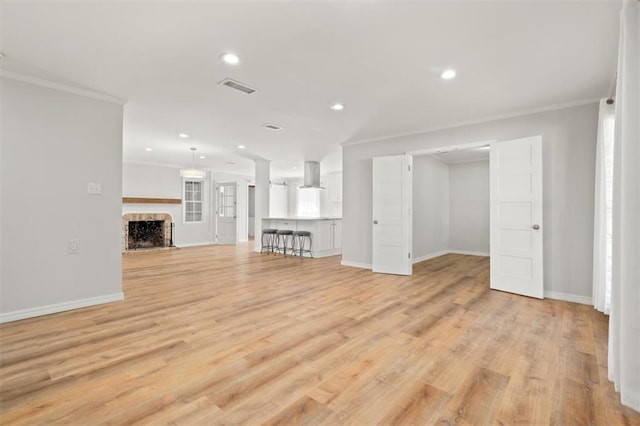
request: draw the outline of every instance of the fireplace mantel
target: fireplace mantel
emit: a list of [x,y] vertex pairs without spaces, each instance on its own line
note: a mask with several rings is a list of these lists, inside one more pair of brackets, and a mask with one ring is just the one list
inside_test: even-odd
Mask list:
[[122,197],[122,204],[132,204],[130,203],[137,204],[181,204],[183,200],[172,198],[155,198],[133,197]]

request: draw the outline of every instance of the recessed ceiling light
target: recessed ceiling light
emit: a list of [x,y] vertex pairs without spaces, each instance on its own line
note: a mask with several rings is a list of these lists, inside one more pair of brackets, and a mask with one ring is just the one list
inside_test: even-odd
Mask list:
[[344,105],[340,103],[335,103],[329,107],[335,111],[340,111],[344,109]]
[[236,55],[232,53],[226,53],[222,55],[221,54],[221,59],[226,63],[232,65],[236,65],[240,62],[240,58]]
[[145,148],[145,151],[150,152],[152,151],[152,148]]
[[444,71],[443,71],[441,75],[441,78],[447,80],[454,78],[456,75],[456,71],[453,69],[448,69]]
[[178,136],[181,138],[188,138],[189,136],[189,135],[184,133],[180,133]]
[[238,145],[237,148],[240,149],[244,149],[247,148],[243,145]]
[[205,159],[206,157],[202,155],[198,157],[201,159]]

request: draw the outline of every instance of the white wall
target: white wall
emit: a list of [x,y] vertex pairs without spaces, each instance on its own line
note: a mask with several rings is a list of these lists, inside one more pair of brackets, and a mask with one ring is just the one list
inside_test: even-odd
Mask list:
[[[180,170],[176,168],[128,163],[124,163],[123,168],[123,179],[122,192],[124,197],[155,198],[183,198],[183,180],[180,176]],[[183,216],[183,204],[122,204],[122,215],[129,213],[166,213],[170,214],[175,225],[174,232],[174,243],[177,247],[212,243],[213,233],[211,219],[211,184],[208,178],[205,182],[204,195],[204,206],[203,223],[184,223]]]
[[290,217],[297,217],[298,189],[299,186],[303,185],[303,178],[288,178],[284,180],[287,184],[287,190],[288,194],[287,199],[287,215]]
[[[2,255],[0,321],[7,321],[122,299],[121,233],[122,105],[66,91],[18,81],[2,77],[2,181]],[[87,183],[102,184],[102,195],[88,195]],[[79,254],[68,254],[68,240],[79,240]]]
[[418,260],[436,253],[440,253],[449,249],[449,224],[450,208],[449,165],[428,155],[414,157],[413,166],[413,259]]
[[254,195],[255,205],[255,212],[254,233],[256,237],[254,240],[254,250],[260,252],[262,247],[260,235],[262,235],[262,219],[268,217],[269,217],[269,193],[270,171],[270,162],[267,160],[256,159],[255,162],[255,191]]
[[342,171],[328,173],[321,177],[321,185],[326,188],[320,191],[320,216],[325,217],[342,217]]
[[[247,241],[248,235],[247,210],[248,195],[247,188],[248,177],[208,172],[205,181],[203,223],[184,223],[183,216],[183,204],[122,204],[122,214],[131,213],[166,213],[170,214],[175,225],[174,232],[174,244],[180,247],[215,243],[215,183],[238,182],[237,205],[238,228],[237,229],[239,241]],[[161,198],[174,198],[183,199],[183,180],[180,176],[180,169],[168,167],[129,163],[125,163],[123,167],[123,185],[122,189],[124,197]]]
[[269,192],[270,196],[269,200],[270,204],[269,209],[269,217],[288,217],[288,185],[281,185],[280,182],[277,184],[269,184]]
[[472,252],[489,255],[489,240],[490,210],[489,197],[490,193],[489,162],[486,160],[469,162],[449,164],[450,211],[449,232],[450,240],[449,249],[455,251]]
[[598,107],[596,103],[585,105],[413,135],[347,146],[343,150],[343,175],[344,183],[343,210],[344,226],[342,258],[344,263],[361,264],[371,264],[371,159],[375,156],[393,155],[420,149],[490,140],[508,140],[540,134],[543,140],[544,242],[544,281],[545,291],[585,297],[590,297],[592,284],[592,262],[594,175],[595,147]]

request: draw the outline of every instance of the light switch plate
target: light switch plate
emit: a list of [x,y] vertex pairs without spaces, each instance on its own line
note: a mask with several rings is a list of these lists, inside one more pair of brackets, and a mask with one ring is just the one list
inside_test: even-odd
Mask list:
[[88,183],[87,190],[88,194],[95,195],[100,195],[102,192],[102,185],[99,183]]
[[68,241],[67,246],[67,250],[69,254],[78,254],[79,252],[79,240],[77,239],[73,239]]

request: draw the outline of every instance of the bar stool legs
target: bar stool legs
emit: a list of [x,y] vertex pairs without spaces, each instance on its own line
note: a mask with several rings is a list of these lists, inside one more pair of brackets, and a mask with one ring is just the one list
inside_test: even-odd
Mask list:
[[277,234],[277,229],[263,229],[261,239],[261,253],[265,251],[273,253],[274,251],[277,237],[276,232]]
[[294,231],[290,230],[277,230],[276,235],[276,242],[275,246],[274,251],[283,252],[286,257],[288,249],[293,254],[294,236],[293,238]]
[[312,251],[312,243],[311,232],[307,231],[293,231],[294,248],[294,252],[302,258],[306,252],[311,258],[313,258]]
[[261,252],[282,253],[286,256],[288,250],[291,256],[297,256],[304,257],[307,253],[312,259],[312,243],[311,232],[307,231],[277,230],[275,229],[263,229],[261,240],[262,245]]

